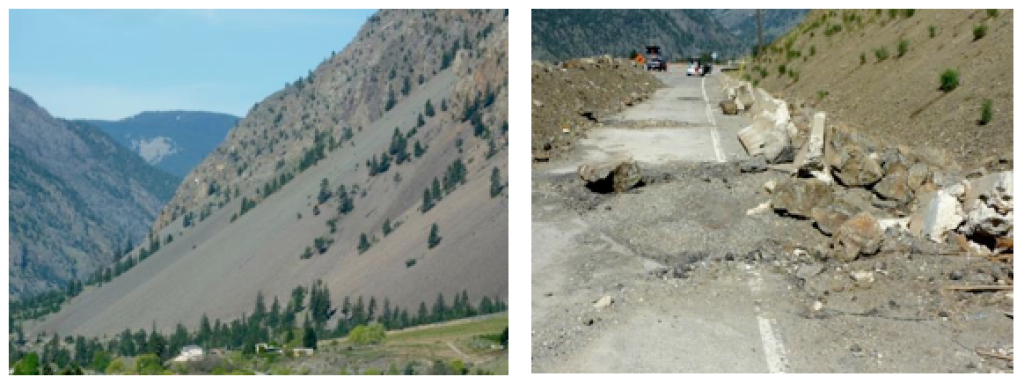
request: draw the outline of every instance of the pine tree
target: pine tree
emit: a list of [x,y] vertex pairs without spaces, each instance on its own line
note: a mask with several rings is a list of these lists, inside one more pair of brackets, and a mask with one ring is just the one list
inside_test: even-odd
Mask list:
[[424,190],[423,196],[423,200],[421,208],[421,212],[425,213],[432,209],[433,205],[433,199],[429,188]]
[[382,310],[381,317],[382,321],[381,322],[385,327],[387,329],[392,329],[393,325],[392,317],[393,315],[390,304],[389,299],[385,297]]
[[425,151],[422,145],[419,140],[417,140],[414,145],[414,158],[418,158],[422,157],[425,153]]
[[317,336],[315,330],[312,326],[310,322],[309,316],[306,316],[303,326],[303,346],[306,348],[311,348],[316,349],[317,345]]
[[281,310],[278,298],[275,295],[268,318],[268,322],[267,325],[272,329],[277,329],[280,321],[281,315]]
[[368,238],[365,233],[360,234],[360,239],[359,243],[358,248],[360,254],[365,253],[371,247],[371,243],[369,242]]
[[376,319],[375,314],[376,316],[377,303],[375,298],[372,295],[369,300],[367,311],[367,322],[371,322]]
[[441,185],[437,177],[435,177],[432,183],[431,188],[431,192],[433,196],[437,201],[441,200],[443,195],[442,194]]
[[318,195],[318,204],[322,204],[329,200],[331,196],[331,191],[329,186],[329,182],[327,178],[323,178],[320,185],[320,191]]
[[254,311],[252,317],[252,321],[257,324],[260,324],[264,319],[266,315],[266,309],[265,300],[262,291],[258,291]]
[[365,314],[365,307],[363,297],[359,296],[355,304],[352,309],[352,325],[359,325],[367,323],[367,320]]
[[442,238],[439,233],[439,228],[437,223],[433,223],[431,227],[430,234],[428,240],[428,248],[431,249],[435,247],[440,244]]
[[421,302],[417,312],[416,322],[415,320],[416,325],[420,325],[425,324],[430,322],[430,319],[427,307],[425,302]]
[[503,184],[502,186],[501,174],[500,170],[496,167],[492,168],[491,182],[490,195],[492,198],[500,195],[504,188]]
[[425,113],[427,117],[434,117],[435,115],[435,111],[433,106],[430,100],[427,100],[425,104],[424,113]]
[[432,322],[441,322],[446,320],[446,316],[448,308],[447,307],[442,293],[439,292],[437,298],[433,307],[433,311],[431,317]]

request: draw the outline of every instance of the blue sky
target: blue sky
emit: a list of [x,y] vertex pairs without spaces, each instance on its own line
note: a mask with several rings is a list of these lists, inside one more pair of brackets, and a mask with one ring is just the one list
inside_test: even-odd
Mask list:
[[121,119],[148,110],[202,110],[244,115],[253,104],[314,68],[333,51],[342,51],[373,11],[365,10],[10,10],[9,49],[10,84],[33,98],[54,116],[65,118]]

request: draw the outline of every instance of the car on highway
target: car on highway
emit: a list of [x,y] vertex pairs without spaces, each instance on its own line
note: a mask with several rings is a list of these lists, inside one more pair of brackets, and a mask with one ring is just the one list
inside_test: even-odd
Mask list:
[[647,51],[646,70],[667,71],[667,63],[661,55],[659,46],[646,46]]
[[691,62],[686,71],[687,76],[694,76],[700,74],[700,68],[699,64],[695,62]]

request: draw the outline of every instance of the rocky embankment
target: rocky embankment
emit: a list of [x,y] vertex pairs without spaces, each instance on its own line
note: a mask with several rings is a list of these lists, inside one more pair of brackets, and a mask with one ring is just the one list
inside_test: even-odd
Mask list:
[[555,64],[535,61],[532,66],[532,148],[534,161],[545,161],[570,147],[573,142],[590,126],[602,119],[646,99],[657,89],[664,85],[634,61],[603,56],[598,58],[587,58],[570,60]]
[[789,172],[791,177],[769,188],[772,192],[771,200],[761,206],[762,211],[772,210],[781,215],[814,221],[815,226],[826,236],[831,236],[831,257],[845,261],[852,261],[882,251],[916,251],[928,254],[960,254],[1012,261],[1012,255],[1000,255],[1012,251],[1013,221],[1013,173],[1008,164],[995,161],[974,169],[963,169],[948,153],[930,149],[919,149],[904,145],[889,145],[884,138],[871,138],[844,124],[830,121],[825,112],[817,112],[804,105],[792,105],[744,82],[729,79],[722,82],[729,99],[720,104],[727,113],[747,112],[753,116],[753,124],[739,132],[739,140],[753,158],[743,166],[744,171],[753,172],[773,168]]

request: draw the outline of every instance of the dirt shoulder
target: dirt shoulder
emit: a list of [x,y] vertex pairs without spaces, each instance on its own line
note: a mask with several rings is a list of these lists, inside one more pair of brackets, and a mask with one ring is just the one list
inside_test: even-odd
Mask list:
[[592,124],[602,118],[613,114],[646,98],[663,84],[633,61],[606,57],[570,60],[557,64],[534,62],[532,66],[532,149],[535,161],[545,161],[562,153]]

